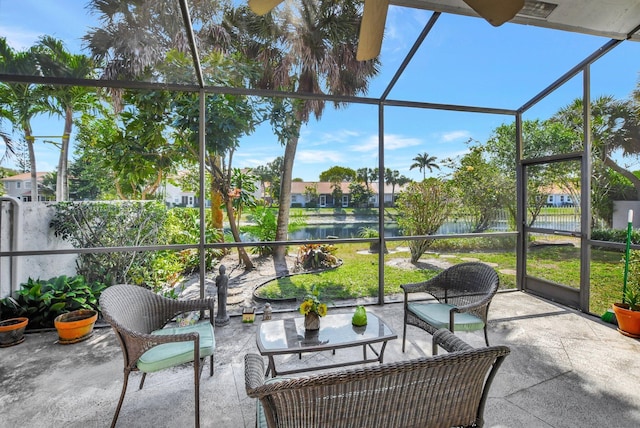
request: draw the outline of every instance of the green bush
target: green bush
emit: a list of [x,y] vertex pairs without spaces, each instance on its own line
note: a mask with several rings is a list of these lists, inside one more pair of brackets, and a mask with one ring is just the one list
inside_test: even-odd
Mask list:
[[[195,208],[174,208],[168,212],[166,224],[166,231],[169,244],[195,244],[199,243],[200,231],[199,209]],[[190,274],[199,271],[199,253],[197,248],[181,250],[177,255],[174,253],[165,253],[160,257],[163,259],[161,264],[166,267],[174,262],[181,266],[181,273]],[[206,216],[205,233],[205,242],[209,243],[214,242],[220,242],[220,231],[216,230],[211,224],[210,216]],[[215,249],[206,249],[205,266],[206,270],[210,270],[213,268],[214,260],[223,256],[223,250]]]
[[335,267],[339,264],[339,260],[335,255],[337,249],[334,245],[328,244],[304,244],[299,247],[297,262],[300,267],[305,270],[312,270]]
[[8,297],[0,301],[3,318],[22,317],[29,317],[29,328],[32,329],[53,327],[55,318],[61,314],[81,309],[87,309],[100,310],[98,302],[101,293],[107,286],[101,282],[88,283],[82,275],[68,277],[63,275],[46,280],[34,280],[30,278],[26,283],[21,284],[21,289],[16,292],[13,298]]
[[[594,240],[613,242],[626,243],[627,235],[627,229],[594,229],[591,233],[591,238]],[[633,229],[631,236],[631,242],[634,244],[640,244],[640,230]]]
[[[55,205],[55,213],[50,225],[55,235],[71,243],[76,248],[115,247],[129,247],[167,244],[165,225],[167,211],[164,205],[158,202],[60,202]],[[132,252],[85,253],[79,255],[77,263],[77,274],[84,276],[88,282],[102,282],[107,284],[122,283],[132,283],[131,274],[150,267],[155,256],[153,252],[130,251]]]

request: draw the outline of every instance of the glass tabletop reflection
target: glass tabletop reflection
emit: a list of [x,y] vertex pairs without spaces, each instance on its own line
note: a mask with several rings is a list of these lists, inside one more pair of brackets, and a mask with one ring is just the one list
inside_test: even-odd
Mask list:
[[304,329],[304,317],[299,317],[281,320],[275,320],[261,323],[257,336],[257,344],[261,354],[272,354],[322,350],[327,349],[334,349],[389,340],[397,337],[391,328],[373,313],[367,313],[367,325],[360,327],[352,326],[352,313],[345,314],[330,314],[320,319],[320,330],[309,332]]

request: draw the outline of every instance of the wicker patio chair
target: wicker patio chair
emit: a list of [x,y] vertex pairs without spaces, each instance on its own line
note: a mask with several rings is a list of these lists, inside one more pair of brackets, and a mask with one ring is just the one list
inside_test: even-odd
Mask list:
[[369,428],[403,428],[414,427],[427,428],[460,426],[467,427],[482,427],[484,423],[484,409],[490,386],[503,360],[510,351],[508,347],[500,346],[474,349],[446,329],[442,329],[434,334],[434,340],[450,353],[442,355],[326,373],[297,378],[273,378],[265,381],[265,364],[262,357],[256,354],[246,354],[245,359],[245,383],[247,395],[257,399],[256,427],[319,428]]
[[[194,362],[195,414],[195,426],[199,427],[199,380],[205,357],[210,356],[210,376],[213,376],[213,355],[215,344],[213,315],[214,311],[214,299],[180,300],[165,298],[139,286],[121,284],[108,287],[100,296],[100,305],[104,319],[111,325],[119,340],[124,358],[124,380],[121,395],[110,427],[115,426],[126,392],[129,375],[133,370],[143,372],[139,388],[142,389],[146,374],[185,363]],[[209,320],[185,327],[162,328],[171,320],[179,314],[199,310],[209,310]]]
[[[499,278],[496,271],[491,267],[481,262],[469,262],[455,265],[446,269],[433,278],[424,282],[400,285],[404,292],[404,318],[402,351],[405,351],[407,325],[416,326],[433,335],[438,329],[445,328],[453,331],[472,331],[484,329],[485,345],[489,346],[487,330],[487,316],[490,303],[499,286]],[[409,302],[410,294],[419,292],[428,293],[435,298],[438,302]],[[432,347],[433,356],[437,354],[437,345],[434,340]]]

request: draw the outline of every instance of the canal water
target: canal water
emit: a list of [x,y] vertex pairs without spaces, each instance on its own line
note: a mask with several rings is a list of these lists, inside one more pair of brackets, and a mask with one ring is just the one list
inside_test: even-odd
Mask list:
[[[330,216],[311,217],[305,226],[289,234],[289,240],[302,240],[336,238],[358,238],[362,229],[367,228],[377,229],[378,223],[372,220],[371,216],[363,218],[344,217],[336,219]],[[579,217],[575,215],[541,215],[534,224],[536,227],[567,231],[579,231]],[[447,222],[438,229],[437,234],[454,234],[471,233],[473,228],[472,222],[462,219]],[[386,222],[384,228],[386,237],[392,237],[403,236],[402,232],[396,222]],[[499,219],[492,224],[490,231],[496,231],[501,232],[510,230],[506,219]],[[247,241],[254,240],[249,237],[245,237]]]

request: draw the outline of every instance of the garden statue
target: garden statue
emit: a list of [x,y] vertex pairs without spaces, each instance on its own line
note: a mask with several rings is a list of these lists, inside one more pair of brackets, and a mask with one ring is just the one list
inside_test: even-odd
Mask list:
[[226,269],[225,265],[220,265],[219,270],[219,274],[216,279],[216,283],[218,302],[218,309],[217,314],[215,320],[215,325],[219,326],[223,326],[229,324],[230,320],[226,310],[227,298],[227,290],[229,278],[225,273]]
[[272,311],[271,304],[267,302],[265,305],[263,313],[263,321],[271,320],[272,318]]

